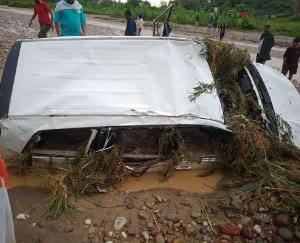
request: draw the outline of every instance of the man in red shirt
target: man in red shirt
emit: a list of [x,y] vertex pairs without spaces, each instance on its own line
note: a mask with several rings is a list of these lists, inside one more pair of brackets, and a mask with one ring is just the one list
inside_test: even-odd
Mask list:
[[289,47],[287,49],[283,57],[284,61],[283,59],[282,73],[286,76],[289,71],[289,80],[292,80],[293,75],[297,73],[298,68],[298,64],[300,55],[300,38],[295,38],[292,45]]
[[40,32],[38,33],[38,37],[41,38],[46,38],[47,36],[48,31],[49,33],[50,28],[53,28],[52,19],[52,13],[48,3],[45,2],[41,0],[34,0],[35,4],[34,11],[34,13],[30,21],[29,26],[29,28],[32,24],[32,22],[38,15],[38,19],[40,26]]

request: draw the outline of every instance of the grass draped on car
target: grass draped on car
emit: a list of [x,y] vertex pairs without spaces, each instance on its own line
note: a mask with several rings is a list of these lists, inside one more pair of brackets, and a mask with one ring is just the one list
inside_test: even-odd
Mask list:
[[[290,129],[286,129],[287,132],[282,136],[286,138],[279,142],[278,137],[266,131],[264,124],[261,119],[255,119],[253,115],[253,110],[261,110],[257,102],[251,96],[244,94],[239,85],[238,73],[251,63],[249,54],[245,51],[239,49],[233,45],[216,41],[205,39],[204,42],[207,49],[199,55],[205,55],[214,78],[214,86],[224,106],[224,112],[225,120],[229,128],[232,132],[232,136],[224,143],[225,151],[221,166],[234,172],[246,181],[255,183],[255,191],[258,196],[264,199],[274,192],[278,196],[280,205],[283,210],[287,211],[300,213],[300,150],[293,145],[289,136],[291,136]],[[207,92],[211,92],[213,86],[200,83],[199,86],[194,88],[194,91],[189,98],[193,101],[202,94]],[[288,127],[288,124],[281,119],[280,126]],[[270,205],[278,208],[279,205]],[[264,201],[268,204],[268,199]]]

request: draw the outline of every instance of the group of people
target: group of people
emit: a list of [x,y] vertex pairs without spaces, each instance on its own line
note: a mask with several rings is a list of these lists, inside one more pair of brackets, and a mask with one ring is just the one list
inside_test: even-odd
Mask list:
[[[290,80],[292,80],[293,76],[297,73],[298,69],[298,64],[300,56],[300,38],[296,37],[295,39],[294,37],[293,43],[286,50],[283,56],[282,74],[286,76],[288,74],[289,81]],[[272,48],[275,44],[274,36],[271,31],[271,27],[270,25],[266,25],[262,34],[260,38],[260,42],[258,48],[258,52],[256,58],[256,62],[258,63],[265,64],[267,60],[271,60],[271,56],[270,53]]]
[[[32,24],[33,20],[37,17],[40,25],[40,30],[38,34],[38,38],[46,38],[49,30],[55,28],[57,36],[82,36],[87,35],[86,28],[86,20],[83,8],[81,4],[76,0],[61,0],[57,2],[55,9],[54,14],[52,13],[51,9],[46,1],[40,0],[34,0],[35,4],[34,8],[34,12],[31,18],[29,24],[29,28]],[[129,10],[125,12],[125,17],[127,20],[127,24],[125,32],[125,36],[139,36],[143,34],[144,22],[142,14],[139,14],[138,18],[136,22],[132,19],[132,15]]]
[[[57,36],[79,36],[86,35],[86,20],[82,5],[76,0],[60,0],[56,5],[55,10],[53,15],[48,3],[42,0],[35,0],[34,14],[30,20],[29,26],[31,26],[33,20],[37,17],[40,25],[40,30],[38,34],[39,39],[47,37],[47,34],[51,28],[56,30]],[[283,57],[282,73],[285,75],[289,74],[288,77],[291,81],[293,75],[297,73],[300,54],[300,38],[295,38],[292,45],[287,49]],[[266,61],[271,59],[270,52],[275,43],[274,37],[271,31],[271,25],[266,25],[260,39],[256,61],[258,63],[264,64]],[[143,35],[144,25],[144,20],[142,14],[139,15],[136,21],[132,18],[132,14],[128,9],[125,13],[125,17],[127,21],[125,32],[125,36],[139,36]],[[221,41],[226,33],[227,25],[224,21],[219,28],[219,40]],[[209,28],[216,28],[218,20],[212,13],[209,23]]]
[[29,26],[31,26],[33,20],[37,17],[40,25],[40,30],[38,34],[38,38],[46,38],[48,33],[51,28],[56,30],[57,36],[77,36],[86,35],[86,21],[85,16],[82,5],[76,0],[62,0],[57,3],[55,9],[54,16],[47,2],[40,0],[34,0],[35,4],[34,10],[34,14],[30,20]]

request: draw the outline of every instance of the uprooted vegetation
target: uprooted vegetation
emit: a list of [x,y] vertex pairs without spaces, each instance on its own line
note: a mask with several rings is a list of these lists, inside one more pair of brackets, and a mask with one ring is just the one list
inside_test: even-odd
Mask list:
[[[263,199],[267,199],[270,194],[275,193],[280,199],[281,208],[287,211],[294,212],[292,211],[300,212],[300,151],[291,142],[291,130],[287,123],[278,117],[272,110],[265,107],[265,115],[267,119],[262,119],[263,112],[254,96],[250,93],[244,93],[239,83],[239,74],[247,65],[251,70],[251,64],[249,54],[245,51],[238,50],[234,45],[214,41],[207,39],[204,42],[206,46],[206,52],[201,54],[206,56],[214,78],[214,87],[217,91],[220,98],[224,105],[224,113],[227,124],[233,133],[233,137],[224,142],[225,151],[221,166],[234,172],[243,179],[244,183],[251,182],[255,185],[255,191],[257,195]],[[199,84],[195,91],[190,97],[191,101],[197,99],[202,93],[211,92],[212,87]],[[278,130],[283,133],[281,141],[277,135]],[[278,128],[271,125],[275,120]],[[276,207],[279,205],[269,205]]]

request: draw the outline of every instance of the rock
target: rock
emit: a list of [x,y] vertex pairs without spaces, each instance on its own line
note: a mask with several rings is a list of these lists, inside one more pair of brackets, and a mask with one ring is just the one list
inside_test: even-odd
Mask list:
[[260,207],[258,211],[258,212],[262,213],[270,211],[269,210],[269,209],[264,207]]
[[190,207],[192,207],[191,201],[186,198],[180,200],[180,204],[183,206]]
[[232,239],[232,237],[230,235],[226,234],[221,234],[220,238],[224,240],[226,240],[230,242]]
[[128,202],[127,206],[126,204],[127,209],[134,209],[135,208],[135,204],[132,202]]
[[140,210],[138,214],[138,216],[142,219],[148,219],[149,217],[148,213],[144,210]]
[[226,209],[225,212],[226,217],[229,218],[235,218],[239,216],[239,215],[232,210],[230,209]]
[[96,229],[95,227],[90,227],[88,230],[87,237],[88,235],[88,239],[93,239],[95,237]]
[[20,215],[19,213],[16,217],[17,220],[25,220],[29,218],[30,216],[30,215],[22,213]]
[[260,234],[262,231],[260,226],[259,225],[255,225],[253,226],[253,230],[256,234]]
[[252,219],[251,217],[243,216],[242,215],[240,221],[243,226],[248,225],[251,223]]
[[35,223],[32,223],[30,227],[35,228],[37,225],[37,223],[33,222]]
[[85,220],[85,225],[91,225],[92,222],[91,219],[87,218]]
[[115,221],[114,225],[114,229],[117,231],[121,231],[121,230],[125,225],[127,222],[126,218],[124,217],[118,217]]
[[127,237],[126,231],[125,233],[124,230],[121,234],[124,239],[128,238]]
[[244,226],[241,231],[241,234],[244,238],[249,239],[253,239],[254,235],[250,226]]
[[274,243],[284,243],[284,240],[279,236],[275,234],[272,236],[271,242]]
[[267,234],[266,232],[262,231],[259,235],[260,238],[262,239],[266,239],[268,235]]
[[153,209],[155,204],[153,201],[146,201],[145,204],[146,207],[150,209]]
[[196,229],[194,226],[194,225],[191,224],[187,224],[185,228],[187,234],[189,235],[193,235],[195,233]]
[[150,238],[150,236],[148,232],[149,231],[143,231],[141,234],[143,239],[147,242],[149,242]]
[[240,200],[239,196],[235,195],[233,197],[232,195],[231,205],[236,209],[240,211],[244,211],[242,210],[244,209],[242,205],[243,203],[241,199]]
[[113,241],[105,241],[105,243],[113,243]]
[[268,223],[272,222],[272,218],[271,217],[269,214],[264,214],[266,213],[258,214],[256,213],[253,215],[253,219],[261,223]]
[[289,226],[290,224],[290,219],[289,215],[285,214],[280,214],[276,216],[275,221],[276,225],[279,226]]
[[64,228],[64,232],[67,233],[73,232],[73,226],[69,223],[67,223]]
[[240,235],[241,231],[241,228],[237,226],[227,225],[223,224],[219,224],[221,225],[218,225],[218,230],[219,228],[220,233],[224,234],[235,235]]
[[295,231],[294,236],[295,234],[295,236],[300,242],[300,231]]
[[162,203],[163,202],[163,198],[161,196],[157,195],[156,196],[156,200],[158,203]]
[[182,243],[182,240],[177,238],[178,239],[176,239],[171,243]]
[[277,229],[277,234],[284,240],[289,241],[293,239],[293,235],[291,231],[286,227],[281,227]]
[[155,227],[156,228],[152,228],[150,234],[153,236],[155,236],[159,234],[160,233],[158,229]]
[[196,211],[192,211],[191,214],[190,214],[193,219],[201,218],[201,216],[202,216],[200,212]]
[[204,227],[206,227],[210,224],[206,221],[204,221],[203,224]]
[[211,240],[209,236],[205,235],[203,237],[203,241],[206,242],[210,242]]
[[134,226],[130,224],[127,228],[127,233],[130,235],[135,235],[136,234],[136,230]]
[[156,235],[155,239],[155,243],[165,243],[164,237],[160,234],[159,234],[157,235]]

